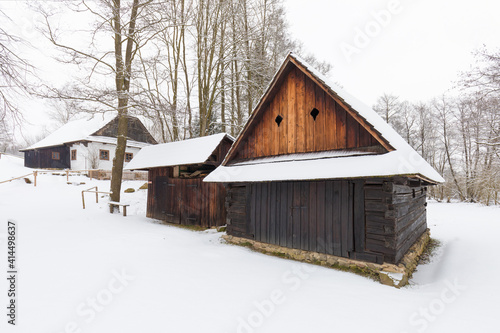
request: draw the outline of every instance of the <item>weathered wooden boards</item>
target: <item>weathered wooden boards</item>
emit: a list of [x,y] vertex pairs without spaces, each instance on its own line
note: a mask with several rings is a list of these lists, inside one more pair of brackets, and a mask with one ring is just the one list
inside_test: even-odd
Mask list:
[[[362,249],[364,242],[363,209],[354,214],[353,207],[363,207],[363,181],[337,181],[268,182],[239,185],[229,185],[226,200],[228,216],[228,233],[241,237],[247,237],[262,242],[293,248],[347,257],[357,249]],[[354,227],[355,220],[359,226]]]
[[[57,147],[42,148],[25,151],[25,166],[32,168],[48,168],[61,169],[70,168],[70,151],[69,147],[65,145],[55,146]],[[57,153],[58,160],[53,158],[53,153]]]
[[[228,216],[228,234],[286,247],[375,262],[397,262],[420,234],[425,230],[425,191],[418,182],[399,177],[374,179],[335,179],[338,175],[332,166],[332,179],[315,180],[316,170],[310,170],[310,175],[289,177],[297,181],[271,181],[276,178],[262,178],[270,181],[242,184],[227,184],[228,194],[226,201]],[[281,67],[236,141],[223,164],[229,168],[235,163],[251,159],[254,164],[271,163],[271,159],[261,160],[258,158],[283,155],[301,154],[328,151],[359,151],[383,154],[395,149],[365,118],[342,98],[313,70],[296,57],[290,54]],[[360,163],[366,163],[366,159],[360,159]]]
[[420,186],[410,187],[404,178],[386,179],[310,181],[290,182],[269,182],[228,185],[226,199],[228,234],[286,247],[375,262],[397,263],[413,243],[426,230],[425,209],[425,188]]
[[384,256],[384,261],[394,263],[399,261],[415,241],[427,228],[426,219],[426,188],[418,184],[411,184],[417,186],[410,186],[409,180],[405,178],[394,178],[392,179],[367,179],[365,187],[366,243],[366,250],[373,252],[380,253]]
[[[249,158],[340,149],[347,149],[364,148],[368,150],[379,151],[383,148],[371,134],[367,131],[320,87],[299,69],[294,67],[286,74],[280,87],[264,106],[262,111],[250,129],[244,143],[237,147],[237,156],[233,160],[243,160]],[[315,108],[318,113],[314,118],[311,113]],[[278,126],[276,119],[279,115],[282,119]]]
[[[148,185],[147,216],[173,223],[185,225],[195,225],[209,228],[226,224],[226,211],[224,206],[226,191],[223,184],[203,182],[204,176],[221,164],[230,148],[233,141],[225,137],[213,151],[206,161],[202,164],[151,168],[148,173]],[[182,168],[188,170],[185,174],[178,171]]]
[[223,185],[218,183],[204,183],[203,178],[185,179],[172,177],[172,167],[167,168],[154,168],[149,171],[149,177],[150,183],[148,189],[147,214],[148,217],[159,219],[167,222],[185,225],[196,225],[209,228],[210,227],[224,225],[226,222],[226,215],[224,207],[225,189]]
[[[156,141],[138,118],[129,116],[127,126],[127,137],[132,140],[154,144],[158,143]],[[99,136],[116,137],[118,130],[118,117],[116,117],[102,128],[93,134]]]

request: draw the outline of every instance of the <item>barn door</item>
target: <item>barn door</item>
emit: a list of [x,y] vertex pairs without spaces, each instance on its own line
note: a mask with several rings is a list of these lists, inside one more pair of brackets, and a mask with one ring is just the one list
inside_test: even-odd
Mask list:
[[[254,239],[261,242],[269,243],[291,248],[323,253],[349,258],[364,248],[364,210],[363,181],[336,180],[312,181],[268,183],[252,183],[249,204],[250,212],[247,224],[249,228],[248,233],[255,235]],[[232,214],[237,208],[232,208],[228,211]]]
[[325,227],[326,233],[326,242],[328,245],[325,253],[348,258],[354,249],[353,217],[354,215],[354,186],[353,182],[346,180],[327,181],[325,201],[326,215]]
[[170,179],[166,185],[166,201],[164,213],[165,219],[166,222],[179,224],[181,215],[181,194],[177,188],[178,186]]
[[181,220],[182,224],[189,225],[200,225],[200,221],[201,211],[204,201],[201,197],[201,183],[197,178],[192,180],[186,180],[184,184],[183,188],[181,192]]
[[166,192],[168,181],[168,177],[158,176],[154,181],[154,194],[152,204],[152,208],[153,216],[151,217],[158,219],[165,220],[165,215],[167,199],[167,190]]
[[293,182],[292,204],[290,214],[291,219],[289,225],[292,230],[292,247],[296,249],[301,249],[308,250],[308,243],[309,215],[308,210],[309,200],[308,196],[309,192],[309,182]]

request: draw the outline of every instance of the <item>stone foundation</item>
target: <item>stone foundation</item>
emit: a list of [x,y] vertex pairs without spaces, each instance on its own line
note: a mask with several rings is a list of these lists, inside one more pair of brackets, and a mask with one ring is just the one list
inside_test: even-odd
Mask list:
[[227,235],[223,235],[222,238],[229,243],[239,245],[247,246],[259,252],[295,260],[316,264],[323,266],[344,270],[371,277],[379,281],[383,284],[399,288],[406,285],[409,279],[416,268],[420,257],[427,246],[430,239],[430,232],[428,228],[417,240],[397,265],[388,263],[378,264],[356,260],[320,253],[288,248],[276,245],[259,242],[244,238]]

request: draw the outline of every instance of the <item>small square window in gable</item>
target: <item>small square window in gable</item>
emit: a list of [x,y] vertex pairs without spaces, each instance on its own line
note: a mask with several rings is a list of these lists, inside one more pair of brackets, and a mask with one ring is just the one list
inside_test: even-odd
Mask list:
[[133,153],[125,153],[125,162],[129,162],[131,161],[133,157]]

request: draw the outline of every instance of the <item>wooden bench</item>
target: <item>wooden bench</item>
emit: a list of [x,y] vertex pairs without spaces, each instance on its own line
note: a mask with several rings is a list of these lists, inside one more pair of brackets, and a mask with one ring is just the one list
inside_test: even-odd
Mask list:
[[123,207],[123,216],[126,216],[126,208],[131,205],[127,204],[125,204],[117,202],[111,201],[109,202],[110,208],[111,210],[112,208],[112,206],[119,206]]

